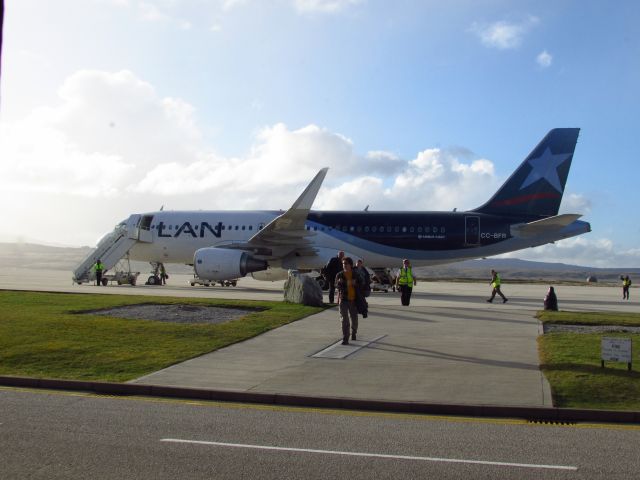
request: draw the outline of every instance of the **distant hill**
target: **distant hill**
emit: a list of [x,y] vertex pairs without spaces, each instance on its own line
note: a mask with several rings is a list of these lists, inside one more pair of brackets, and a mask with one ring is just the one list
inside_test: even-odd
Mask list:
[[454,278],[485,279],[490,278],[490,270],[494,269],[498,271],[503,279],[563,281],[585,281],[589,277],[594,277],[601,282],[618,282],[620,275],[629,275],[637,278],[640,274],[640,268],[623,269],[619,268],[601,268],[580,266],[558,263],[537,262],[518,259],[489,258],[480,260],[470,260],[447,265],[431,267],[422,267],[415,269],[418,275],[427,278]]
[[29,243],[0,243],[0,268],[24,268],[62,270],[71,270],[93,249],[89,247],[57,247],[47,246]]
[[[589,276],[594,276],[601,282],[617,282],[621,274],[627,274],[637,279],[640,284],[640,268],[621,269],[617,268],[598,268],[570,265],[559,263],[549,263],[512,259],[489,258],[481,260],[470,260],[447,265],[416,268],[416,275],[426,279],[488,279],[491,268],[500,272],[502,279],[556,281],[560,280],[584,282]],[[58,247],[27,243],[0,243],[0,269],[17,268],[60,270],[72,271],[77,265],[92,249],[91,247]],[[151,267],[146,262],[131,262],[132,270],[147,273]],[[181,273],[192,273],[191,267],[182,265],[171,265],[168,272]]]

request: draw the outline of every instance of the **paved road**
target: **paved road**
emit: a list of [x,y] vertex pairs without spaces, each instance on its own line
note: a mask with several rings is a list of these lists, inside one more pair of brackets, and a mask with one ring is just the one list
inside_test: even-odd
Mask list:
[[147,479],[204,478],[316,479],[339,478],[362,479],[432,478],[445,479],[479,478],[556,479],[637,479],[640,468],[637,446],[640,439],[640,427],[597,425],[557,426],[511,421],[381,414],[142,399],[101,397],[79,394],[36,392],[0,388],[0,479]]

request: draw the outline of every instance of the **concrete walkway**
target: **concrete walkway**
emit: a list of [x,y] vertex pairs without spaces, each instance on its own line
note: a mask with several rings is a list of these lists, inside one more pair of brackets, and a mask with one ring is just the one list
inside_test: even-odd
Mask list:
[[536,340],[539,326],[530,308],[524,308],[515,301],[510,304],[488,304],[481,299],[469,301],[429,299],[430,295],[418,292],[411,307],[401,307],[398,296],[381,294],[372,297],[369,318],[361,319],[358,338],[362,341],[378,340],[363,346],[350,347],[355,351],[343,358],[313,358],[314,354],[329,347],[329,351],[346,347],[335,345],[341,336],[337,308],[331,309],[249,340],[174,366],[139,379],[135,383],[259,392],[441,403],[551,406],[550,390],[539,369]]

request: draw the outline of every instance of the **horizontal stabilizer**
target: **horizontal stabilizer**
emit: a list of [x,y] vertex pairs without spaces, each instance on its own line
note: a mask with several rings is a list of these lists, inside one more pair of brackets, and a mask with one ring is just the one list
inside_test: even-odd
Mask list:
[[530,237],[538,235],[560,230],[568,225],[569,225],[582,216],[579,214],[563,214],[528,223],[513,225],[511,227],[511,235],[515,237]]

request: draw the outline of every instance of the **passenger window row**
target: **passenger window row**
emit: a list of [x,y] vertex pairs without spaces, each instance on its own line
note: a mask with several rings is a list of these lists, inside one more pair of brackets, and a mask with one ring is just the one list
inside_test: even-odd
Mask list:
[[[307,231],[323,231],[336,230],[345,232],[368,233],[423,233],[442,234],[446,233],[445,227],[429,226],[379,226],[375,225],[371,226],[367,225],[363,226],[343,225],[337,225],[333,227],[315,226],[305,225]],[[244,230],[253,231],[253,225],[222,225],[221,230],[233,231]],[[178,225],[169,225],[165,227],[169,230],[177,230],[181,227]],[[152,225],[151,229],[159,228],[159,225]],[[198,228],[199,224],[195,223],[192,228]],[[263,226],[262,224],[256,229],[262,230]]]
[[[379,226],[375,225],[373,226],[365,225],[366,226],[357,225],[359,226],[337,225],[332,229],[345,232],[370,233],[423,233],[444,234],[446,231],[445,227],[427,226]],[[312,227],[310,226],[306,226],[306,230],[318,230],[317,226]],[[325,231],[325,227],[321,227],[321,231]]]

